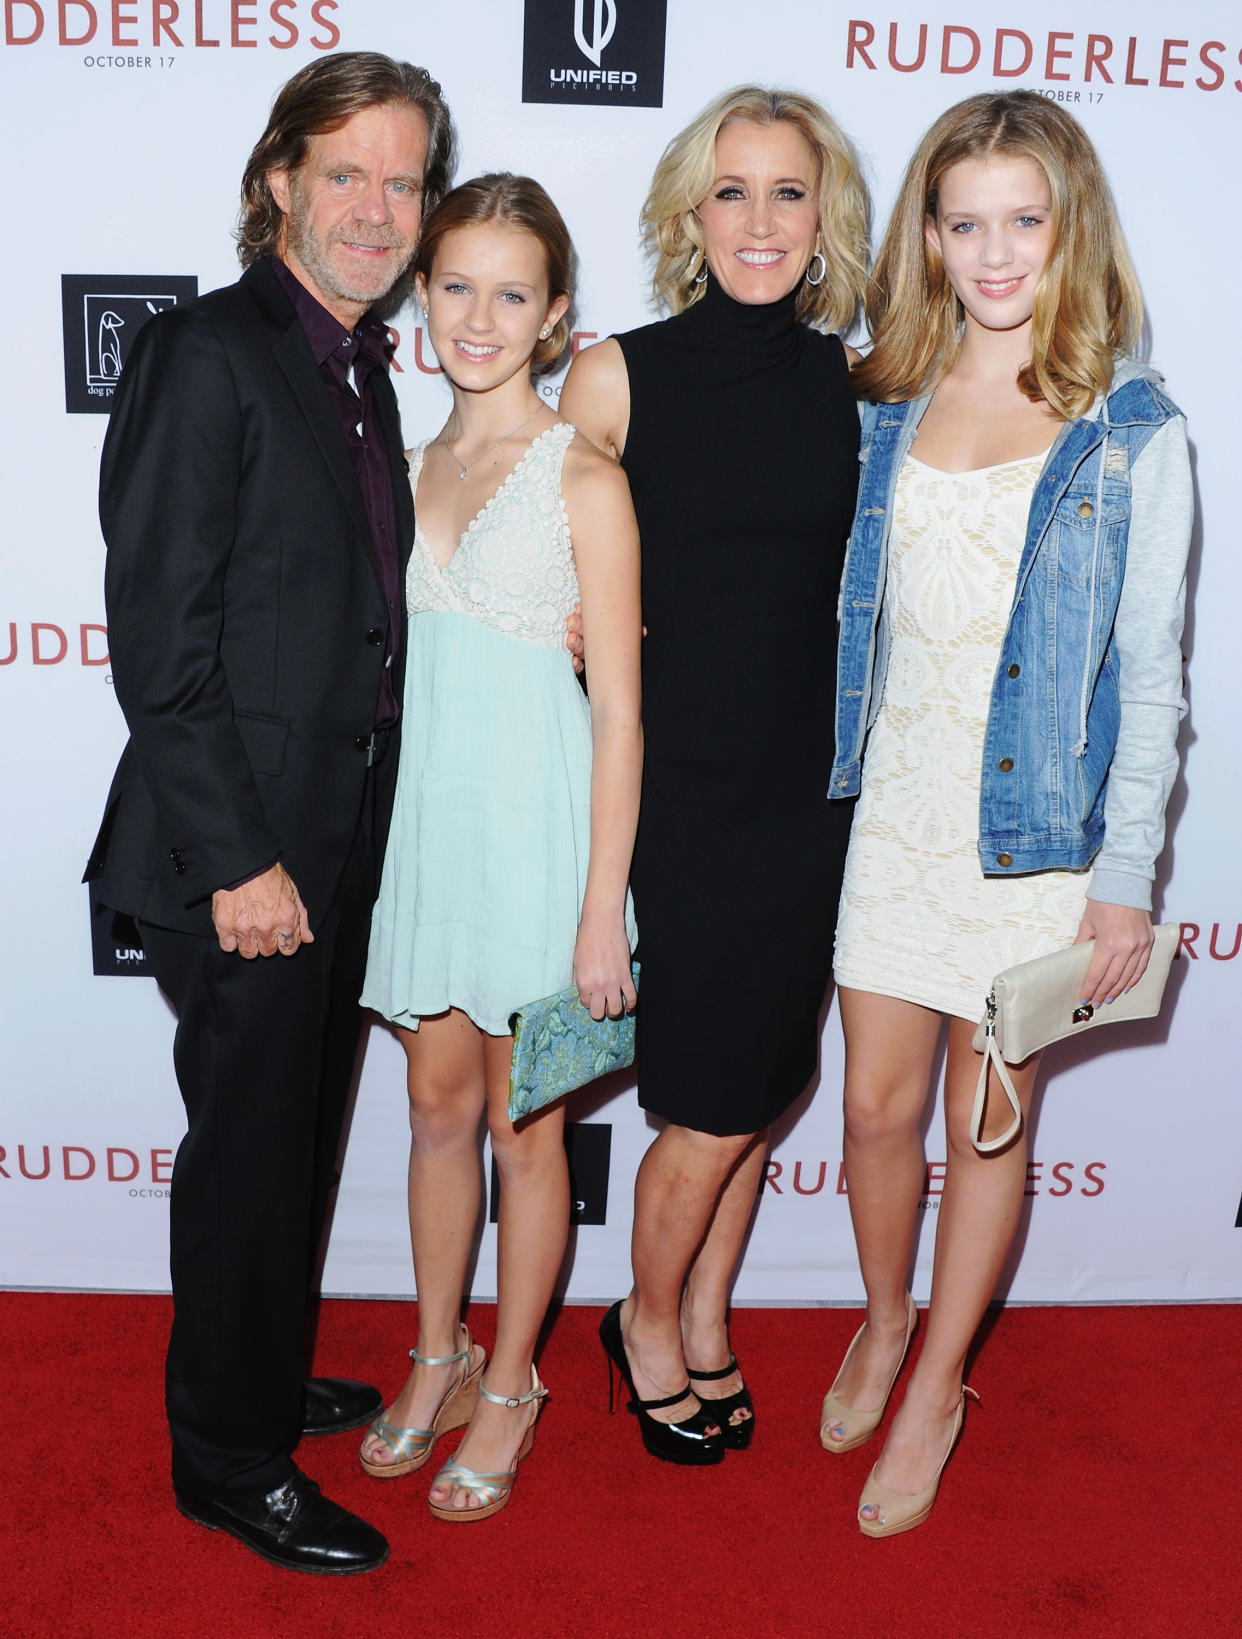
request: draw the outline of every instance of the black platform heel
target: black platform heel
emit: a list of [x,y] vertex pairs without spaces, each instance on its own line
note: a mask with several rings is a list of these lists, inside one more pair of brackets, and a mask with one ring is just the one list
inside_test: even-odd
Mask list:
[[[749,1391],[744,1383],[742,1387],[730,1395],[714,1399],[702,1399],[704,1410],[715,1414],[721,1425],[723,1442],[727,1449],[744,1450],[750,1446],[754,1430],[754,1410]],[[731,1355],[728,1364],[719,1370],[704,1372],[687,1369],[687,1374],[691,1382],[709,1382],[722,1380],[738,1369],[736,1357]],[[739,1413],[743,1413],[736,1422],[732,1419]]]
[[620,1319],[621,1301],[606,1311],[599,1328],[600,1340],[609,1358],[610,1411],[615,1409],[613,1368],[624,1381],[631,1395],[627,1408],[636,1414],[643,1444],[649,1454],[659,1459],[686,1466],[706,1466],[722,1462],[725,1450],[725,1440],[716,1417],[702,1406],[690,1417],[680,1422],[666,1423],[653,1418],[649,1412],[674,1406],[692,1392],[688,1383],[684,1390],[666,1398],[644,1401],[637,1398],[624,1345]]

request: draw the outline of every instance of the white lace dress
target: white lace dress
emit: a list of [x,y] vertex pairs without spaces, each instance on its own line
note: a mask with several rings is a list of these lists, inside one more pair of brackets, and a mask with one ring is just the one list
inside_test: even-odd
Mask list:
[[[560,422],[534,440],[518,465],[466,528],[455,553],[442,570],[417,529],[405,582],[409,620],[401,747],[394,811],[372,931],[362,1003],[408,1029],[421,1018],[459,1007],[488,1034],[506,1034],[513,1010],[567,986],[589,860],[591,743],[590,711],[565,645],[565,619],[579,597],[571,541],[560,493],[561,470],[575,428]],[[410,480],[416,494],[426,444],[413,452]],[[627,904],[631,947],[636,934]]]
[[907,1000],[977,1022],[997,971],[1071,943],[1082,917],[1090,872],[1051,871],[1006,878],[983,876],[977,848],[981,762],[989,700],[1014,589],[1031,498],[1044,458],[1037,456],[965,473],[946,474],[907,456],[896,489],[885,595],[891,649],[880,709],[865,748],[861,789],[845,869],[834,969],[837,984]]

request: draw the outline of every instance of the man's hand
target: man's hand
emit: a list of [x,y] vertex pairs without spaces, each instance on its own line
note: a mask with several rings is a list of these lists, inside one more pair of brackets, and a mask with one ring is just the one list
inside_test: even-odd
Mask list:
[[313,942],[307,914],[294,883],[278,862],[239,888],[217,890],[212,897],[212,917],[222,952],[237,952],[246,959],[277,954],[292,956],[301,944]]

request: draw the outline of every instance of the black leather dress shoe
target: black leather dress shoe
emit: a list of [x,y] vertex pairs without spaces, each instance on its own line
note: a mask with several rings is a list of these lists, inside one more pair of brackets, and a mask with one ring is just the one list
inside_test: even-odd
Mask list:
[[326,1575],[356,1574],[378,1568],[388,1556],[388,1543],[376,1529],[323,1496],[317,1484],[298,1471],[289,1481],[258,1499],[232,1498],[227,1502],[198,1498],[175,1488],[176,1505],[183,1515],[213,1530],[225,1530],[269,1562],[291,1569]]
[[302,1435],[306,1436],[347,1431],[361,1427],[373,1420],[382,1408],[383,1402],[379,1390],[368,1384],[348,1379],[314,1377],[304,1380],[305,1397]]

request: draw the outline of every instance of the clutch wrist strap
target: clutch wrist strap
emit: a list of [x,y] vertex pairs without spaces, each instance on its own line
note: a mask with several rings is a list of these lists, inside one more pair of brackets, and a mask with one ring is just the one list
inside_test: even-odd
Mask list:
[[[1022,1124],[1023,1112],[1009,1072],[997,1045],[995,1023],[997,1009],[995,995],[992,991],[987,1000],[987,1012],[984,1024],[985,1043],[970,1121],[970,1137],[975,1149],[982,1154],[992,1153],[1005,1147],[1015,1138]],[[997,1138],[986,1140],[981,1137],[986,1106],[987,1084],[989,1065],[994,1067],[999,1081],[1014,1112],[1013,1120],[1007,1129]]]

